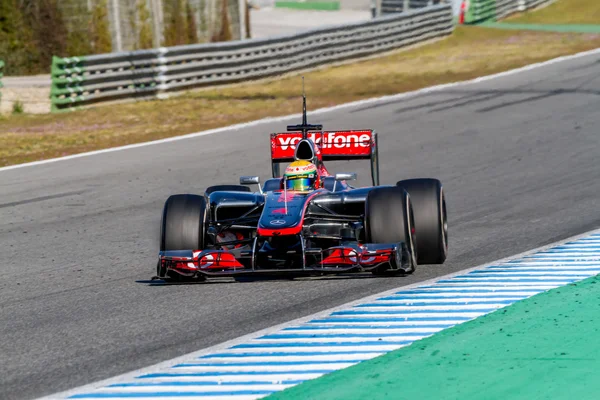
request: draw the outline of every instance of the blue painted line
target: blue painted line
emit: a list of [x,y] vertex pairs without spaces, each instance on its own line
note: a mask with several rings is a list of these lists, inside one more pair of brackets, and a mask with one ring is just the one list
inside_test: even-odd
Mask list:
[[[140,382],[120,383],[108,385],[107,387],[153,387],[176,386],[229,386],[252,385],[272,385],[274,381],[167,381],[165,382]],[[278,381],[277,384],[286,385],[294,385],[302,382],[305,380],[284,380],[282,381]]]
[[315,319],[307,322],[314,324],[324,324],[334,322],[336,323],[341,322],[412,322],[416,323],[423,322],[444,322],[449,320],[456,321],[468,321],[472,319],[471,317],[424,317],[420,318],[416,317],[393,317],[383,316],[381,317],[374,316],[367,318],[337,318]]
[[544,250],[545,251],[557,249],[569,248],[570,247],[575,247],[583,245],[591,245],[591,247],[595,247],[592,245],[598,244],[598,246],[595,246],[600,248],[600,243],[598,239],[592,240],[594,238],[589,238],[587,241],[583,240],[567,243],[548,249]]
[[542,278],[538,279],[526,278],[521,278],[506,280],[497,280],[487,279],[483,277],[478,278],[473,276],[463,276],[456,279],[444,280],[438,281],[441,283],[493,283],[499,285],[506,285],[519,283],[523,283],[552,284],[556,283],[560,284],[573,282],[581,279],[576,278]]
[[532,257],[557,257],[557,260],[561,260],[566,257],[575,258],[583,256],[586,257],[594,257],[600,254],[600,249],[596,250],[590,248],[586,246],[587,247],[574,247],[566,249],[553,249],[546,251],[529,255],[522,258],[508,261],[503,265],[515,264]]
[[[463,297],[473,299],[483,298],[480,296],[469,296],[468,292],[464,296],[459,293],[457,293],[452,296],[396,296],[394,295],[377,299],[377,301],[396,300],[418,301],[429,300],[450,300],[454,297]],[[503,295],[499,294],[497,295],[490,295],[490,297],[501,299],[524,298],[529,297],[529,294],[517,295]],[[432,302],[431,305],[436,305],[441,303],[436,303]],[[461,304],[465,301],[460,301]]]
[[312,361],[269,361],[245,362],[229,362],[225,363],[205,362],[194,362],[178,364],[171,368],[182,368],[199,366],[212,367],[235,367],[258,366],[279,366],[302,365],[324,364],[353,363],[362,361],[362,359],[357,359],[355,360],[334,360]]
[[598,270],[600,267],[600,261],[592,260],[582,260],[574,262],[566,261],[552,257],[538,257],[534,259],[524,259],[521,263],[517,264],[490,267],[472,272],[470,273],[482,273],[478,271],[496,271],[497,269],[504,268],[507,272],[518,273],[525,269],[532,270],[536,272],[561,273],[567,274],[573,272],[582,271],[586,272],[592,270]]
[[[579,247],[575,246],[567,247],[558,247],[553,249],[538,253],[536,254],[547,254],[567,252],[573,252],[575,251],[579,253],[600,253],[600,246],[595,247],[587,246],[583,247]],[[512,263],[518,260],[509,261],[506,263]]]
[[101,393],[93,393],[79,394],[68,397],[72,399],[115,398],[123,398],[166,397],[188,397],[211,396],[259,395],[270,394],[278,390],[239,390],[241,391],[219,392],[123,392]]
[[[475,273],[498,273],[502,272],[511,273],[511,274],[516,272],[519,273],[531,272],[546,273],[557,273],[562,272],[558,269],[552,270],[545,269],[544,267],[527,265],[522,267],[511,267],[507,269],[503,269],[496,267],[484,270],[478,271],[472,271]],[[600,270],[600,263],[592,267],[587,268],[583,267],[571,268],[572,267],[565,268],[568,273],[571,274],[579,273],[584,274],[592,274]],[[557,265],[552,267],[563,267],[559,265]],[[544,274],[539,276],[545,276]]]
[[581,250],[574,250],[572,251],[566,251],[547,253],[542,253],[534,255],[528,257],[523,259],[523,262],[526,262],[532,259],[553,260],[559,262],[563,262],[571,264],[571,265],[583,262],[597,262],[600,258],[600,252],[585,252]]
[[341,351],[329,352],[325,351],[317,352],[319,351],[311,352],[254,352],[236,353],[218,353],[205,355],[201,357],[197,359],[226,358],[230,358],[261,357],[275,357],[298,356],[313,356],[336,355],[344,355],[367,354],[381,354],[383,351],[371,350],[355,350],[351,351]]
[[[488,269],[477,273],[496,272],[516,272],[514,271],[523,272],[561,272],[557,269],[552,271],[548,270],[543,267],[539,266],[534,268],[533,266],[527,266],[519,267],[515,266],[508,269],[501,269],[501,267],[491,267]],[[572,267],[564,268],[570,273],[578,272],[585,273],[594,273],[600,270],[600,262],[595,266],[587,268],[577,267],[579,268],[570,268]],[[557,267],[562,267],[560,266],[554,266]]]
[[374,346],[397,345],[405,345],[413,342],[410,340],[401,340],[399,341],[376,341],[354,342],[318,342],[314,343],[300,342],[267,343],[250,343],[233,346],[234,349],[255,348],[267,348],[290,347],[353,347],[358,348],[361,346]]
[[[484,273],[479,275],[472,275],[467,278],[471,279],[479,280],[495,278],[516,279],[538,279],[543,281],[550,280],[556,281],[560,278],[556,275],[546,275],[524,274],[504,274]],[[563,279],[584,279],[593,275],[589,274],[569,274],[560,276]],[[466,277],[462,279],[466,279]]]
[[[304,334],[300,333],[296,334],[274,334],[261,337],[257,339],[260,340],[287,339],[309,339],[332,338],[338,338],[342,339],[347,338],[369,338],[392,337],[399,337],[397,338],[416,336],[428,336],[433,334],[433,332],[416,332],[414,333],[391,333],[387,334],[377,333],[316,333]],[[313,343],[319,343],[318,341]]]
[[[521,291],[525,291],[529,290],[533,292],[542,292],[548,290],[534,287],[536,286],[547,286],[542,284],[530,285],[504,285],[498,286],[482,285],[479,283],[473,283],[469,285],[464,285],[456,286],[458,285],[440,283],[434,286],[423,286],[425,292],[433,292],[438,289],[442,293],[462,292],[473,291],[473,293],[496,292],[509,291],[507,292]],[[428,289],[432,287],[432,291]],[[505,286],[511,286],[508,288]]]
[[[461,301],[455,302],[433,303],[422,302],[398,303],[367,303],[354,306],[357,308],[366,307],[418,307],[422,306],[441,307],[461,305],[479,305],[502,304],[510,304],[517,300],[510,300],[478,301]],[[448,312],[448,310],[444,310],[444,312]]]
[[[385,314],[398,314],[402,312],[409,312],[410,314],[421,313],[441,314],[458,313],[483,313],[495,311],[498,308],[489,308],[487,309],[477,309],[443,310],[412,310],[408,311],[396,310],[390,310],[372,311],[357,309],[353,309],[340,311],[332,313],[332,315],[354,315]],[[453,317],[446,317],[444,320],[453,319]]]
[[528,263],[535,259],[539,262],[544,261],[550,263],[559,263],[571,266],[584,266],[591,263],[591,265],[598,265],[598,261],[600,253],[583,253],[579,251],[569,251],[571,252],[553,253],[548,253],[546,254],[542,253],[529,256],[522,259],[509,262],[504,266],[510,266]]
[[488,271],[483,271],[485,272],[472,273],[458,277],[458,279],[463,279],[467,278],[476,279],[482,279],[495,277],[508,279],[511,278],[528,278],[542,280],[544,281],[549,280],[557,280],[559,279],[564,280],[565,277],[570,278],[577,278],[590,276],[590,274],[580,274],[570,273],[562,275],[549,275],[527,274],[516,273],[506,274],[492,272]]
[[[572,251],[566,251],[554,252],[542,253],[536,254],[518,261],[527,262],[533,258],[555,261],[556,262],[565,262],[571,264],[587,261],[590,262],[597,262],[597,258],[599,258],[600,252],[586,252],[583,250],[574,250]],[[514,265],[519,264],[516,262],[510,262],[505,265]],[[565,261],[569,259],[565,258],[567,257],[577,260],[575,261]]]
[[321,330],[344,329],[374,330],[395,329],[402,329],[406,328],[415,329],[423,328],[438,329],[444,329],[452,326],[456,324],[446,324],[442,325],[438,325],[398,326],[392,326],[394,327],[383,325],[322,325],[316,326],[304,325],[297,327],[292,327],[283,329],[282,331],[296,330],[300,329],[305,330]]
[[[558,254],[566,252],[571,252],[596,253],[600,253],[600,246],[592,246],[589,244],[581,243],[583,244],[577,244],[549,249],[536,254]],[[516,260],[510,260],[513,261],[518,261]]]
[[595,260],[583,260],[575,262],[568,262],[558,259],[549,257],[542,259],[539,258],[535,260],[523,260],[522,262],[513,264],[506,267],[512,267],[514,271],[519,272],[517,267],[528,268],[536,267],[540,270],[544,271],[544,267],[554,268],[554,270],[550,269],[546,271],[558,272],[557,267],[562,267],[562,272],[567,273],[580,268],[589,267],[585,270],[594,269],[593,267],[598,268],[599,262]]
[[[494,288],[486,289],[485,288],[479,289],[462,289],[458,287],[451,286],[449,290],[416,290],[412,292],[398,292],[395,294],[433,294],[454,293],[459,294],[466,293],[464,294],[473,293],[481,293],[479,294],[488,293],[492,294],[499,293],[513,292],[536,293],[540,293],[546,290],[540,289],[529,289],[525,288],[509,289],[498,289]],[[420,288],[426,288],[430,287],[434,288],[438,288],[441,286],[424,286]]]
[[283,371],[212,371],[191,373],[158,373],[148,374],[137,377],[139,379],[173,378],[190,377],[221,377],[230,376],[253,375],[283,375],[306,374],[325,374],[333,371],[336,369],[320,369],[316,370]]
[[520,260],[512,260],[509,264],[513,264],[517,261],[522,261],[534,259],[554,259],[567,262],[591,261],[596,261],[600,256],[600,252],[588,254],[583,254],[577,250],[571,251],[555,251],[538,253],[530,255],[524,257]]
[[[587,254],[579,251],[569,252],[568,259],[566,253],[564,255],[550,254],[541,254],[522,259],[520,264],[529,263],[533,261],[540,262],[545,261],[550,266],[558,266],[555,264],[563,264],[566,266],[571,267],[598,266],[600,258],[596,253],[592,254]],[[517,262],[506,265],[507,266],[519,265]],[[576,252],[576,255],[572,254]],[[542,264],[541,266],[546,266]]]
[[[565,244],[554,247],[551,249],[562,249],[572,247],[576,247],[579,245],[584,244],[584,242],[578,241],[574,242],[576,243],[570,244]],[[593,248],[600,249],[600,245],[596,246],[590,246],[590,248]]]
[[378,323],[396,323],[401,322],[408,323],[404,326],[420,326],[417,324],[424,322],[442,322],[453,321],[464,322],[473,318],[467,316],[453,317],[427,317],[423,318],[403,317],[375,316],[355,318],[351,317],[340,317],[308,321],[308,323],[315,324],[342,323],[371,323],[369,322]]

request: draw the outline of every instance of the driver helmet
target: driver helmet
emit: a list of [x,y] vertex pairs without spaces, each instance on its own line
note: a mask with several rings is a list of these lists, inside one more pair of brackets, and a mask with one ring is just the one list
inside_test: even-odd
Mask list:
[[288,190],[304,192],[315,190],[319,184],[319,179],[316,165],[310,162],[303,160],[299,160],[291,163],[286,169],[284,175],[284,184],[286,189]]

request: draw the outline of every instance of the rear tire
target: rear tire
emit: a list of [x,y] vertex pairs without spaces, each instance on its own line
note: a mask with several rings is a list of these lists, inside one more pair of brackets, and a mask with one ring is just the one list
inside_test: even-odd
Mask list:
[[379,275],[393,275],[413,272],[417,264],[416,244],[416,239],[414,235],[414,222],[413,213],[410,196],[405,190],[399,187],[385,187],[373,189],[369,192],[365,204],[365,241],[368,243],[394,243],[405,242],[411,266],[410,271],[394,270],[390,270],[386,268],[374,270],[372,274]]
[[443,264],[447,257],[448,247],[448,234],[446,206],[445,198],[443,188],[441,182],[436,179],[422,178],[420,179],[414,179],[404,180],[397,182],[397,186],[402,188],[409,193],[412,203],[415,217],[414,221],[418,238],[417,246],[418,264]]

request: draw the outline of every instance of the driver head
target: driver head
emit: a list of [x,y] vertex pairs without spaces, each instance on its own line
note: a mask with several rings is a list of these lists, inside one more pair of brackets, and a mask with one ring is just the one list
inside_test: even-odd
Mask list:
[[313,163],[305,160],[299,160],[291,163],[286,169],[284,175],[284,184],[286,189],[291,191],[306,192],[312,191],[319,187],[320,183],[317,168]]

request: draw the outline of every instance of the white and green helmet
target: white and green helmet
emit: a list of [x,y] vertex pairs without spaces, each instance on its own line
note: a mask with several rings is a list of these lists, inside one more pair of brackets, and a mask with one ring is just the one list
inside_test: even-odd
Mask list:
[[318,178],[317,168],[312,162],[301,160],[291,163],[286,169],[284,175],[284,182],[286,190],[298,191],[303,192],[315,190],[317,186]]

